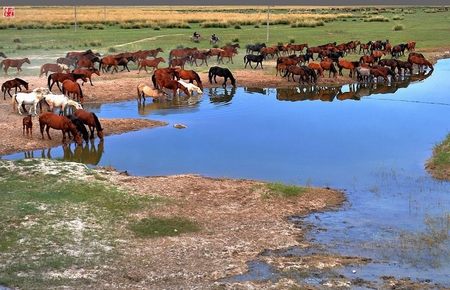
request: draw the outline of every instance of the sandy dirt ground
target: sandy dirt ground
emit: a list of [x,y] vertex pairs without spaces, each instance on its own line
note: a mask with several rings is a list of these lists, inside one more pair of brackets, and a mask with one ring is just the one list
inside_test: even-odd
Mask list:
[[[342,192],[324,188],[309,188],[302,196],[290,198],[263,198],[266,188],[262,182],[247,180],[215,179],[192,175],[185,175],[158,177],[134,177],[107,171],[106,176],[111,182],[128,191],[143,195],[150,194],[167,198],[172,201],[163,206],[154,208],[151,212],[142,213],[142,218],[147,215],[166,217],[181,216],[195,220],[203,229],[199,232],[173,237],[146,239],[134,239],[122,245],[124,254],[121,263],[110,265],[109,274],[99,280],[100,284],[110,282],[113,287],[144,288],[150,285],[158,289],[174,289],[179,287],[207,289],[214,285],[221,286],[234,284],[219,281],[223,278],[246,272],[247,268],[246,262],[257,258],[260,253],[267,249],[274,250],[294,246],[309,247],[303,236],[307,229],[301,229],[288,222],[287,217],[293,215],[303,215],[340,206],[345,200]],[[274,257],[266,257],[267,262],[280,269],[296,264],[314,267],[323,262],[323,267],[334,267],[348,263],[363,263],[362,259],[343,257],[318,257],[286,263]],[[110,274],[114,272],[112,280]]]

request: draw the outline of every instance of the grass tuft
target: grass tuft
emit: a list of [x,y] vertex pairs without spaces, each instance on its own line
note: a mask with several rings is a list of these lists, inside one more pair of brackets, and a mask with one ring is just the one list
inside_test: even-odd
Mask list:
[[200,227],[194,222],[185,218],[181,217],[166,218],[154,217],[145,218],[130,224],[129,229],[134,232],[136,236],[143,238],[151,238],[167,236],[176,236],[184,233],[195,232],[199,231]]
[[304,193],[306,192],[307,188],[293,185],[287,185],[280,183],[267,183],[266,186],[267,191],[264,192],[263,197],[267,198],[278,197],[285,198],[296,197],[300,196]]

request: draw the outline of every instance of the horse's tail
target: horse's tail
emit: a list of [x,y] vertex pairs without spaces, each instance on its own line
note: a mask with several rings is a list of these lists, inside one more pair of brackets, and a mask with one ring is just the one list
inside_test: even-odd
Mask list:
[[4,83],[3,83],[1,87],[1,92],[2,92],[6,91],[6,87]]
[[212,81],[213,73],[213,69],[211,68],[208,73],[209,84],[210,83],[211,85]]
[[83,97],[83,93],[81,87],[79,83],[77,83],[80,93],[80,98],[82,101]]
[[48,77],[48,79],[47,84],[49,89],[51,89],[51,87],[50,83],[52,79],[52,75],[51,73]]
[[244,58],[244,63],[248,62],[247,61],[247,55],[245,55]]
[[95,113],[92,113],[92,115],[94,119],[95,124],[97,132],[100,132],[104,129],[101,126],[100,122],[98,118]]
[[2,60],[0,63],[0,70],[1,68],[2,70],[3,64],[5,60]]
[[101,72],[102,64],[102,58],[99,63],[99,70],[98,68],[99,72]]
[[17,94],[14,94],[12,100],[13,111],[15,111],[16,99]]
[[203,90],[203,85],[200,77],[197,72],[193,71],[196,81],[201,90]]
[[152,82],[155,89],[158,89],[156,79],[156,77],[154,73],[152,76]]

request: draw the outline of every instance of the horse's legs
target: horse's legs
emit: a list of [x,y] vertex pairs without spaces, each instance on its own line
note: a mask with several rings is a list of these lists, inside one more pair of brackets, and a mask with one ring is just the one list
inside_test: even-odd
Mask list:
[[94,139],[95,138],[94,133],[94,127],[93,126],[89,126],[89,129],[91,134],[90,135],[90,139]]
[[50,128],[48,124],[46,127],[46,129],[47,135],[49,140],[51,140],[51,138],[49,132]]

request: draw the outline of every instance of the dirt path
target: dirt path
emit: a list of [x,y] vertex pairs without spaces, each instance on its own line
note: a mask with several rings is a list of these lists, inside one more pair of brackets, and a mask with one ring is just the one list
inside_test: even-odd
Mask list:
[[153,37],[146,38],[135,41],[130,42],[122,44],[112,46],[115,47],[121,47],[133,44],[142,42],[149,41],[157,40],[157,39],[169,36],[180,36],[184,34],[168,34],[164,35],[161,35]]

